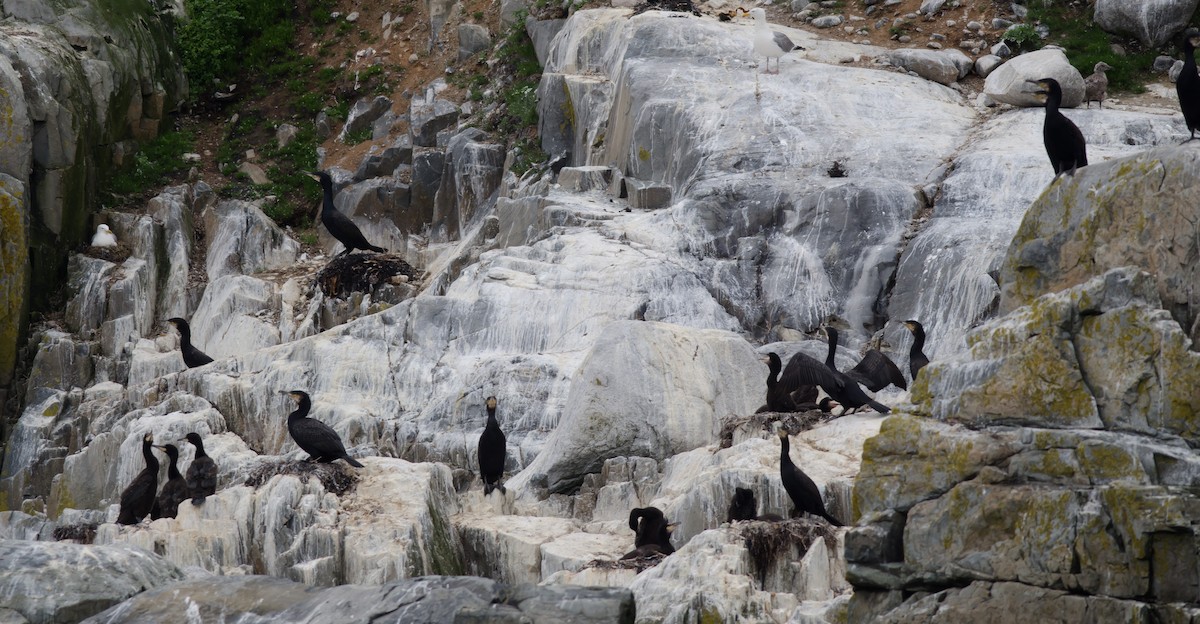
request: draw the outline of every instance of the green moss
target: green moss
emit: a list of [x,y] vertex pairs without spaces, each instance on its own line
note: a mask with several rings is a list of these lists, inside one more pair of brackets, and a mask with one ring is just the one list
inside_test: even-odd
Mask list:
[[1102,482],[1109,482],[1120,479],[1129,479],[1139,481],[1145,478],[1145,474],[1137,457],[1123,449],[1116,446],[1095,442],[1081,444],[1076,453],[1082,467],[1089,478],[1093,483]]
[[638,152],[638,158],[643,161],[649,160],[651,155],[649,151],[642,147],[639,147]]
[[437,506],[430,502],[427,506],[433,528],[431,539],[432,551],[428,574],[443,575],[461,575],[465,573],[465,568],[451,537],[454,530]]

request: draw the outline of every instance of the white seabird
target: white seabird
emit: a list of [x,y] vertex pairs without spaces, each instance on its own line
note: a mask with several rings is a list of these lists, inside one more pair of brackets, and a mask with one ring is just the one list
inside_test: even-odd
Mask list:
[[753,41],[753,46],[756,53],[768,57],[764,73],[770,73],[770,61],[773,57],[776,61],[776,69],[774,73],[779,73],[779,60],[782,55],[794,49],[805,49],[793,42],[785,34],[770,30],[767,23],[765,10],[761,8],[750,9],[750,14],[755,18],[755,29]]
[[100,224],[91,240],[91,247],[113,247],[117,246],[117,241],[115,236],[106,224]]

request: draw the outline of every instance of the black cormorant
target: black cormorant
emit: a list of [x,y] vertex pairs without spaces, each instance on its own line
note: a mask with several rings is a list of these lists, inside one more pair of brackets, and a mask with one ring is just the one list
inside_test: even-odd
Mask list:
[[496,397],[491,396],[486,399],[486,406],[488,417],[487,423],[478,441],[477,456],[481,480],[484,484],[484,492],[485,496],[489,494],[495,489],[499,489],[503,494],[506,490],[503,485],[498,484],[503,474],[506,457],[506,438],[498,423],[495,416],[497,402]]
[[818,396],[816,385],[802,385],[793,387],[779,381],[779,376],[782,366],[781,358],[775,352],[770,352],[767,356],[769,371],[767,382],[766,407],[769,412],[795,412],[809,409],[806,405],[816,403]]
[[[846,376],[856,381],[872,392],[877,392],[890,384],[895,385],[902,389],[907,389],[907,383],[897,365],[883,353],[875,349],[869,349],[864,355],[862,360],[851,370],[844,372]],[[838,342],[838,332],[832,327],[825,326],[825,330],[829,344],[825,365],[836,372],[835,354]]]
[[185,439],[195,447],[195,456],[188,468],[186,475],[188,494],[192,499],[192,505],[200,505],[204,503],[206,497],[215,494],[217,482],[218,468],[213,459],[207,455],[200,434],[193,432],[187,434]]
[[920,369],[927,365],[929,361],[928,357],[922,352],[926,337],[925,332],[921,323],[915,320],[906,320],[903,325],[911,331],[914,337],[914,341],[910,349],[909,358],[909,365],[911,376],[914,382]]
[[793,463],[789,455],[790,443],[787,431],[781,428],[777,431],[781,442],[780,473],[784,487],[793,503],[793,517],[799,512],[821,516],[835,526],[844,526],[841,522],[829,514],[826,510],[819,490],[813,481]]
[[780,383],[798,386],[807,384],[820,386],[831,399],[849,411],[854,411],[866,405],[881,413],[888,413],[890,408],[872,399],[855,380],[842,373],[830,368],[823,363],[799,351],[791,358],[780,379]]
[[280,391],[290,396],[298,405],[297,410],[289,414],[288,421],[289,434],[299,447],[310,455],[307,461],[316,461],[322,463],[330,463],[337,459],[343,459],[352,466],[360,468],[365,467],[348,455],[341,440],[333,429],[324,423],[307,416],[311,406],[311,399],[305,391]]
[[1077,168],[1087,166],[1086,144],[1080,129],[1059,111],[1062,99],[1062,91],[1058,82],[1051,78],[1044,78],[1036,81],[1026,80],[1030,84],[1037,85],[1037,89],[1025,91],[1044,97],[1046,111],[1043,132],[1045,147],[1055,172],[1055,179],[1063,174],[1074,175]]
[[727,522],[750,520],[754,520],[757,516],[757,503],[753,491],[747,488],[737,487],[733,498],[728,509],[727,518]]
[[146,466],[122,492],[120,498],[120,509],[117,523],[129,525],[136,524],[149,514],[154,505],[158,479],[159,463],[153,453],[153,436],[150,432],[143,435],[142,452]]
[[338,256],[351,253],[354,249],[369,250],[381,253],[386,253],[386,249],[370,244],[355,223],[348,217],[337,210],[334,201],[332,178],[325,171],[319,171],[311,174],[319,183],[323,192],[322,207],[320,217],[322,223],[330,234],[337,240],[343,244],[344,249]]
[[187,321],[181,318],[176,318],[167,319],[176,329],[180,335],[180,347],[184,362],[189,368],[193,368],[205,365],[213,362],[213,358],[207,355],[191,344],[191,334],[190,327]]
[[1194,55],[1196,47],[1200,46],[1200,29],[1190,28],[1184,33],[1182,43],[1184,54],[1184,64],[1181,72],[1176,82],[1177,93],[1184,119],[1191,136],[1185,142],[1196,139],[1196,133],[1200,128],[1200,75],[1197,71],[1197,66]]
[[176,446],[170,444],[155,447],[165,452],[169,458],[168,479],[159,493],[151,512],[151,519],[166,518],[175,518],[178,513],[179,504],[188,498],[188,487],[185,479],[178,469],[178,463],[179,452]]
[[668,523],[662,511],[655,507],[631,509],[629,520],[629,527],[635,531],[635,548],[640,548],[655,544],[663,554],[669,555],[673,553],[674,549],[670,542],[670,536],[676,525]]

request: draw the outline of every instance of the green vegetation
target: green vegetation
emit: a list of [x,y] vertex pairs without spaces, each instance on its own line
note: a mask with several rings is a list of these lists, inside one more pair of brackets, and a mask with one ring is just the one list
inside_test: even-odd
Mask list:
[[1015,53],[1031,51],[1040,48],[1041,38],[1033,26],[1026,24],[1018,24],[1011,27],[1004,33],[1003,40],[1012,48]]
[[191,18],[179,27],[178,40],[184,66],[193,87],[193,98],[210,92],[215,79],[233,83],[239,74],[263,69],[274,60],[294,56],[291,50],[295,36],[295,23],[292,17],[294,3],[283,0],[187,0],[186,6]]
[[344,141],[347,145],[357,145],[372,138],[372,128],[364,128],[364,129],[346,134]]
[[[533,44],[524,28],[520,26],[513,26],[508,32],[497,53],[500,67],[499,87],[496,91],[498,100],[502,105],[500,114],[489,119],[488,129],[511,138],[510,147],[514,155],[513,172],[520,175],[548,159],[541,149],[537,134],[537,86],[540,81],[541,67],[537,60]],[[524,24],[525,12],[519,12],[515,24]],[[482,84],[477,83],[472,86],[482,95]]]
[[[1051,29],[1048,41],[1063,47],[1071,63],[1085,76],[1090,75],[1096,63],[1103,61],[1114,68],[1106,72],[1109,79],[1109,91],[1143,92],[1145,83],[1151,79],[1153,61],[1158,52],[1153,49],[1148,49],[1136,40],[1128,40],[1108,34],[1093,23],[1090,9],[1058,3],[1030,3],[1029,19],[1038,21]],[[1121,44],[1126,54],[1118,54],[1111,49],[1114,43]]]
[[107,179],[102,192],[111,195],[124,195],[137,194],[167,184],[172,176],[187,170],[189,165],[183,158],[183,154],[193,149],[194,139],[192,133],[181,131],[168,131],[141,147],[139,151],[131,157],[131,162],[127,163]]

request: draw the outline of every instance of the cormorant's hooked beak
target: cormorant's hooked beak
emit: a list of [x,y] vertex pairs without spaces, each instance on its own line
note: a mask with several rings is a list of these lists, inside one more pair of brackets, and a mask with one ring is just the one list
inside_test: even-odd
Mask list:
[[673,533],[676,528],[678,527],[678,523],[671,523],[667,524],[666,529],[668,533]]
[[292,401],[299,402],[300,395],[296,391],[290,390],[280,390],[279,394],[287,395]]

